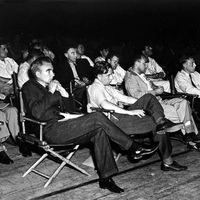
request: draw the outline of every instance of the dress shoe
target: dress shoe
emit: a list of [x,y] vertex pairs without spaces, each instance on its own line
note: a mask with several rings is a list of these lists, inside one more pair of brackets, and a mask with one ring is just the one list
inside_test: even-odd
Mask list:
[[99,184],[100,188],[104,189],[108,189],[110,191],[115,193],[119,193],[124,192],[124,189],[123,189],[116,185],[112,178],[107,178],[105,179],[101,179],[99,182]]
[[155,142],[151,145],[144,145],[140,146],[134,151],[133,151],[130,149],[129,153],[128,158],[130,162],[134,162],[136,160],[140,159],[144,156],[153,154],[158,148],[159,146],[159,142]]
[[9,157],[6,153],[5,151],[1,151],[0,154],[0,163],[5,164],[12,164],[13,162],[13,160],[9,158]]
[[193,149],[199,151],[200,151],[200,143],[192,142],[194,141],[189,141],[187,144],[187,148],[189,149]]
[[187,166],[183,166],[179,164],[175,161],[173,161],[173,163],[169,165],[164,163],[161,163],[161,170],[166,171],[182,171],[187,170]]
[[19,147],[19,151],[22,155],[24,157],[28,157],[32,156],[32,153],[30,149],[26,143],[21,139],[19,138],[21,137],[17,137],[16,139],[18,147]]
[[184,123],[174,123],[171,121],[165,118],[163,118],[159,123],[156,128],[156,131],[159,131],[167,129],[175,126],[183,124]]

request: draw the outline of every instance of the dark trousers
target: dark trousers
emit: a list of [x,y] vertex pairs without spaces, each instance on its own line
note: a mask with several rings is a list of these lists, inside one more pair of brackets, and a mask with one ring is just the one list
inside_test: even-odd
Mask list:
[[200,98],[194,98],[194,105],[193,106],[198,115],[199,119],[200,117]]
[[133,144],[133,140],[120,129],[113,123],[103,114],[98,112],[93,112],[95,113],[88,114],[78,118],[69,120],[64,122],[59,122],[46,126],[44,131],[45,135],[45,139],[50,143],[63,144],[71,143],[72,142],[76,144],[84,145],[90,142],[92,143],[94,152],[93,151],[97,170],[99,174],[100,178],[105,178],[113,175],[117,173],[118,171],[113,155],[112,149],[110,144],[110,140],[120,146],[120,148],[124,150],[128,150],[131,146]]
[[[73,94],[74,92],[74,97],[75,101],[81,102],[80,103],[82,108],[81,111],[85,113],[86,111],[87,113],[87,93],[86,88],[84,85],[83,87],[74,89]],[[76,108],[77,106],[79,107],[80,105],[75,103]]]
[[[145,116],[141,118],[137,116],[130,116],[132,115],[114,113],[111,117],[111,121],[116,124],[119,128],[129,135],[140,134],[155,132],[156,126],[156,122],[159,118],[163,118],[164,116],[164,112],[162,107],[156,98],[156,97],[150,94],[145,94],[133,104],[128,108],[128,110],[132,110],[141,109],[146,110],[148,114]],[[168,158],[171,155],[172,151],[172,146],[168,136],[166,132],[165,134],[158,134],[160,135],[155,134],[154,140],[159,142],[159,147],[161,158],[164,159]]]

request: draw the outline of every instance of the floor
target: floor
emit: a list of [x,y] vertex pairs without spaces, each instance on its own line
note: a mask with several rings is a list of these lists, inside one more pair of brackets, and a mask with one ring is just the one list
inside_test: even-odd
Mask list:
[[[47,188],[43,188],[45,182],[44,178],[32,173],[23,178],[22,177],[23,173],[27,170],[30,165],[40,157],[34,152],[32,157],[22,157],[17,147],[9,144],[6,144],[9,156],[14,160],[14,164],[8,165],[0,164],[0,199],[5,200],[29,200],[44,199],[63,200],[69,199],[80,200],[93,200],[97,199],[102,200],[115,200],[119,199],[144,200],[196,200],[200,199],[200,152],[194,151],[195,150],[189,151],[186,146],[179,142],[173,141],[174,152],[173,156],[176,161],[188,166],[188,170],[181,172],[164,172],[160,170],[160,161],[157,154],[146,160],[142,160],[137,163],[129,163],[126,156],[121,156],[117,163],[120,173],[113,178],[118,185],[125,189],[125,192],[120,194],[114,194],[106,190],[100,189],[98,185],[98,177],[95,170],[92,168],[81,164],[89,155],[89,150],[85,148],[78,151],[73,158],[74,162],[79,164],[79,165],[92,175],[89,177],[84,175],[68,167],[64,167],[60,173]],[[39,166],[39,169],[47,173],[53,170],[58,164],[50,160],[48,160]]]

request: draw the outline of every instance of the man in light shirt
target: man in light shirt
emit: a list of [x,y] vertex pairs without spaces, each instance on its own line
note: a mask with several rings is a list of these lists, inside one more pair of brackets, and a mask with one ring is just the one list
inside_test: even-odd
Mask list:
[[[128,135],[133,134],[142,134],[147,133],[153,131],[155,134],[154,139],[159,141],[159,148],[162,161],[161,166],[161,170],[168,171],[181,171],[186,169],[186,167],[179,164],[175,161],[173,161],[171,155],[172,151],[172,147],[169,139],[167,134],[165,134],[165,128],[160,131],[155,126],[159,127],[160,121],[164,119],[166,120],[163,112],[163,108],[154,96],[150,94],[145,95],[139,99],[124,95],[114,88],[110,86],[110,82],[112,81],[113,77],[112,69],[109,63],[103,61],[95,63],[94,69],[95,77],[96,77],[94,81],[88,88],[88,112],[92,106],[93,107],[114,110],[114,112],[109,119],[114,123]],[[129,105],[128,110],[122,108],[118,106],[118,102],[122,102]],[[170,123],[168,127],[176,126],[178,124]],[[155,133],[157,130],[157,134]]]
[[93,66],[94,68],[94,63],[89,57],[84,54],[85,52],[85,48],[83,44],[81,43],[80,42],[77,46],[76,53],[77,51],[77,58],[83,59],[87,59],[87,60],[92,68]]
[[152,47],[148,46],[144,46],[144,49],[142,51],[143,54],[147,57],[149,61],[146,65],[146,70],[145,74],[147,79],[153,81],[154,84],[158,86],[162,86],[164,89],[164,91],[170,93],[170,84],[169,80],[163,80],[164,77],[165,79],[166,74],[162,67],[151,57],[153,53],[153,51]]
[[[18,112],[16,108],[7,104],[3,102],[6,97],[7,96],[13,93],[13,87],[12,74],[18,72],[18,65],[14,60],[14,59],[8,57],[8,50],[6,41],[2,40],[0,40],[0,98],[1,96],[0,103],[0,107],[2,120],[4,123],[0,131],[0,135],[2,134],[9,133],[16,143],[16,138],[19,132],[18,116]],[[13,162],[12,160],[10,163],[8,158],[7,160],[8,162],[5,164],[9,164]]]
[[22,87],[24,83],[28,81],[30,77],[29,76],[29,71],[31,63],[39,57],[44,55],[40,50],[36,49],[31,49],[33,50],[29,50],[28,55],[25,61],[26,62],[21,63],[19,68],[18,75],[18,84],[20,88]]
[[178,71],[175,78],[175,87],[177,91],[178,92],[189,93],[187,94],[197,95],[197,98],[194,99],[194,106],[195,110],[197,113],[198,117],[200,117],[200,77],[200,73],[195,70],[196,68],[196,64],[194,59],[192,55],[185,55],[180,58],[180,63],[182,68],[181,71]]
[[198,134],[198,131],[192,115],[191,109],[189,103],[184,99],[180,98],[176,98],[161,100],[163,99],[159,96],[163,93],[163,87],[154,85],[153,82],[150,81],[146,79],[145,73],[147,66],[148,60],[143,54],[139,53],[140,54],[136,54],[134,59],[133,60],[133,64],[129,69],[126,74],[125,79],[125,85],[128,95],[134,97],[138,99],[142,97],[143,95],[147,94],[151,94],[157,97],[163,108],[166,117],[175,123],[182,122],[183,122],[183,126],[177,127],[173,127],[167,132],[174,132],[180,129],[185,137],[187,138],[187,144],[190,145],[195,148],[199,149],[199,147],[195,146],[198,144],[189,136],[195,134],[193,133]]
[[12,58],[8,57],[8,47],[6,41],[2,40],[0,40],[0,93],[2,93],[6,96],[12,93],[13,91],[12,79],[12,75],[15,71],[16,74],[18,71],[18,64]]
[[115,53],[113,53],[109,55],[108,58],[108,64],[109,62],[113,70],[113,79],[110,84],[111,85],[122,85],[122,83],[123,83],[126,72],[120,65],[119,62],[119,56]]

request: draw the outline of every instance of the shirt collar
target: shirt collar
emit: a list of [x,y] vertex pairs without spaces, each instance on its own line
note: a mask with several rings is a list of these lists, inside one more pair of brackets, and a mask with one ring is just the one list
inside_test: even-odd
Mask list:
[[185,74],[185,75],[189,77],[189,73],[182,69],[181,72]]
[[101,81],[99,81],[96,77],[94,81],[94,82],[104,87],[105,87]]

